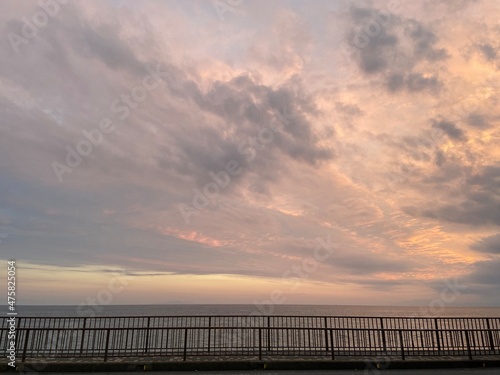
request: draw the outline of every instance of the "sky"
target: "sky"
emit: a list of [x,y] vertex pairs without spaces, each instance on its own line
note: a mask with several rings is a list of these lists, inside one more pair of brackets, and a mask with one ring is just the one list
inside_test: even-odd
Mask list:
[[7,278],[7,260],[16,259],[16,304],[160,304],[177,303],[431,305],[500,306],[500,112],[500,1],[416,1],[196,0],[186,1],[4,1],[0,21],[0,219],[1,278]]

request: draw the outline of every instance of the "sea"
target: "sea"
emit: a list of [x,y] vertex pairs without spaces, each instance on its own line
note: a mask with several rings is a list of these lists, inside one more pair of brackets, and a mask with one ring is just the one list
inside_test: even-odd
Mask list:
[[167,305],[81,305],[77,306],[61,305],[56,306],[46,305],[16,305],[17,317],[70,317],[99,316],[105,317],[122,316],[186,316],[255,315],[294,316],[339,316],[382,317],[478,317],[500,318],[500,307],[467,307],[445,306],[371,306],[357,305],[353,306],[343,305],[285,305],[261,306],[240,304],[236,305],[228,304],[171,304]]

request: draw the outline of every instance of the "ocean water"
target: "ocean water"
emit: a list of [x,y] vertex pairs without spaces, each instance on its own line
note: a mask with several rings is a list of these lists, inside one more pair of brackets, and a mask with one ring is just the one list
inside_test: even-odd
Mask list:
[[415,306],[359,306],[331,305],[279,305],[258,307],[254,305],[209,305],[184,304],[180,305],[115,305],[93,306],[86,305],[76,306],[51,306],[31,305],[27,306],[17,305],[18,317],[70,317],[89,316],[89,312],[93,312],[97,316],[109,317],[114,316],[147,316],[232,315],[250,315],[256,313],[260,315],[307,316],[349,316],[372,317],[483,317],[500,318],[500,307],[453,307],[449,306],[432,308]]

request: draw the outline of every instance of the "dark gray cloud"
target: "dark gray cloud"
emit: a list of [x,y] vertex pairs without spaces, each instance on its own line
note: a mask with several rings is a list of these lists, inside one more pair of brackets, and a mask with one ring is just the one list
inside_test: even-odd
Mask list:
[[[352,30],[349,31],[349,40],[352,47],[358,54],[358,62],[359,66],[364,73],[371,74],[382,72],[390,66],[392,54],[399,41],[395,35],[388,33],[386,28],[391,20],[386,22],[382,21],[385,16],[381,16],[379,10],[370,8],[362,8],[354,6],[350,10],[350,17],[352,21]],[[376,36],[369,36],[364,32],[363,27],[367,28],[369,24],[373,24],[376,29]]]
[[399,259],[388,256],[383,256],[365,251],[365,252],[358,251],[347,256],[335,256],[325,262],[333,267],[341,269],[348,274],[353,275],[372,275],[383,272],[391,273],[406,272],[415,269],[416,265],[407,259]]
[[[323,261],[318,262],[326,267],[326,272],[334,278],[340,275],[361,276],[375,275],[381,273],[399,273],[412,271],[418,268],[418,263],[403,257],[392,254],[378,254],[364,248],[354,247],[351,246],[347,247],[339,246],[332,251],[329,257]],[[291,243],[286,245],[286,253],[289,255],[296,255],[305,259],[312,256],[313,252],[311,246],[306,247]]]
[[446,159],[445,153],[440,150],[436,150],[434,159],[436,165],[441,166],[445,163]]
[[346,115],[351,116],[361,116],[364,114],[362,110],[355,104],[350,104],[338,102],[336,104],[336,109],[340,112]]
[[[493,166],[485,166],[477,173],[471,173],[469,168],[454,168],[450,170],[447,168],[443,169],[444,172],[453,174],[454,178],[463,177],[460,187],[450,187],[445,189],[450,195],[455,198],[453,203],[441,205],[420,208],[414,207],[404,207],[403,210],[410,215],[421,216],[449,222],[464,224],[473,226],[494,225],[500,225],[500,168]],[[427,179],[428,182],[437,183],[448,180],[448,178],[444,179],[437,176]]]
[[484,193],[472,193],[467,195],[466,199],[456,204],[448,204],[435,208],[420,210],[420,215],[435,219],[474,226],[489,225],[500,225],[500,201],[492,196]]
[[101,25],[95,29],[87,25],[82,28],[77,28],[73,25],[66,27],[67,32],[74,35],[72,46],[74,51],[85,58],[95,58],[101,60],[110,69],[126,69],[137,75],[144,75],[146,71],[142,62],[138,60],[132,49],[127,44],[126,39],[120,37],[117,26]]
[[449,138],[456,140],[464,140],[466,137],[464,131],[457,126],[457,125],[452,122],[445,120],[433,120],[435,119],[431,120],[433,129],[434,128],[439,129],[445,133]]
[[[431,188],[436,188],[440,187],[442,189],[447,186],[458,181],[463,178],[465,178],[470,171],[470,169],[463,166],[452,159],[448,160],[445,153],[439,149],[436,153],[436,158],[435,162],[440,168],[433,173],[427,175],[421,176],[420,181],[433,187]],[[437,164],[438,162],[444,160],[441,164]]]
[[482,238],[471,246],[472,249],[482,252],[486,253],[495,254],[500,254],[500,233],[498,234],[487,237]]
[[415,57],[419,57],[432,62],[444,60],[449,56],[445,48],[434,48],[438,40],[434,33],[422,24],[414,20],[410,20],[405,30],[413,42],[414,54]]
[[484,115],[475,112],[470,114],[469,114],[466,119],[466,124],[478,128],[484,128],[489,127],[489,123],[487,119],[486,119]]
[[[312,100],[304,91],[301,85],[291,84],[286,84],[277,89],[263,86],[247,75],[234,78],[228,82],[216,82],[205,95],[199,92],[193,96],[202,109],[212,112],[227,122],[238,134],[251,137],[255,137],[261,129],[270,127],[276,120],[283,123],[279,131],[274,131],[274,139],[271,144],[278,146],[279,150],[294,159],[300,160],[313,165],[320,161],[331,159],[334,155],[333,150],[324,149],[317,146],[321,138],[314,132],[312,124],[306,119],[306,115],[318,116],[319,112],[315,107]],[[285,120],[281,120],[277,113],[281,113]]]
[[[208,113],[214,119],[209,123],[194,124],[191,114],[181,113],[175,108],[154,109],[160,113],[151,120],[160,128],[167,132],[172,140],[171,144],[161,146],[162,152],[157,165],[163,170],[177,171],[195,180],[199,187],[210,181],[208,174],[224,170],[228,161],[235,161],[243,168],[243,172],[232,180],[238,182],[245,178],[253,178],[251,185],[261,191],[267,191],[266,183],[277,178],[275,171],[283,167],[283,157],[313,166],[335,157],[335,150],[319,146],[322,136],[315,131],[311,118],[319,117],[320,112],[299,82],[287,81],[279,87],[273,88],[263,85],[247,74],[236,77],[228,81],[216,81],[203,92],[197,84],[173,67],[166,66],[163,70],[170,73],[166,79],[167,88],[172,95],[191,103],[191,110],[199,113],[201,119]],[[175,123],[168,125],[158,122],[157,118],[164,119],[170,117]],[[238,184],[232,183],[229,189],[234,189]],[[180,124],[192,124],[187,127]],[[173,119],[171,113],[176,113]],[[254,176],[253,171],[259,171]]]
[[[441,81],[436,73],[430,75],[419,72],[417,64],[421,62],[434,63],[443,61],[450,56],[445,48],[437,48],[438,38],[427,26],[413,19],[403,19],[393,14],[391,15],[385,11],[373,8],[363,8],[352,6],[349,13],[352,24],[349,33],[349,39],[355,53],[354,55],[361,71],[368,75],[380,75],[389,91],[394,92],[404,89],[410,92],[418,92],[422,91],[437,92],[442,85]],[[407,45],[411,46],[408,51]]]
[[490,61],[495,61],[497,57],[497,49],[495,48],[490,44],[481,44],[477,46],[478,48],[482,53],[485,58]]
[[387,86],[390,92],[394,92],[398,91],[404,88],[411,92],[418,92],[426,90],[433,91],[437,91],[441,87],[441,83],[436,76],[432,76],[428,77],[418,73],[403,74],[401,73],[396,73],[388,75],[387,80]]
[[419,92],[424,90],[435,91],[441,86],[441,84],[436,76],[432,75],[434,76],[427,77],[419,73],[411,73],[406,78],[406,86],[409,92]]
[[[500,269],[500,259],[492,259],[492,260],[476,262],[473,266],[472,271],[466,278],[467,282],[475,284],[496,286],[497,290],[500,285],[500,272],[497,271]],[[497,298],[498,300],[498,293]]]

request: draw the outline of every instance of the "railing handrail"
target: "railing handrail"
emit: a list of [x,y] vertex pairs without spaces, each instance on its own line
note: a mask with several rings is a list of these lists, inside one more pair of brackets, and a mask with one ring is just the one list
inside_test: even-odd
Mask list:
[[[20,312],[16,318],[31,319],[134,319],[141,318],[145,319],[150,318],[226,318],[230,317],[239,318],[310,318],[321,319],[325,318],[358,319],[414,319],[412,320],[426,319],[465,320],[500,319],[500,317],[487,316],[476,317],[434,316],[371,316],[351,315],[347,316],[339,315],[247,315],[219,315],[215,314],[197,315],[138,315],[96,316],[92,317],[76,316],[24,316]],[[7,317],[2,318],[7,319]]]
[[[82,328],[74,327],[24,327],[16,329],[19,331],[60,331],[64,330],[81,331],[96,331],[119,330],[182,330],[186,329],[193,330],[222,330],[226,329],[241,330],[255,330],[259,329],[270,330],[306,330],[323,331],[327,330],[340,331],[355,331],[398,332],[461,332],[500,332],[500,328],[481,329],[463,328],[452,328],[448,329],[444,328],[437,329],[427,328],[367,328],[345,327],[289,327],[245,326],[229,326],[185,327],[181,326],[177,327],[168,326],[156,327],[88,327]],[[8,331],[8,328],[1,328],[1,330]]]

